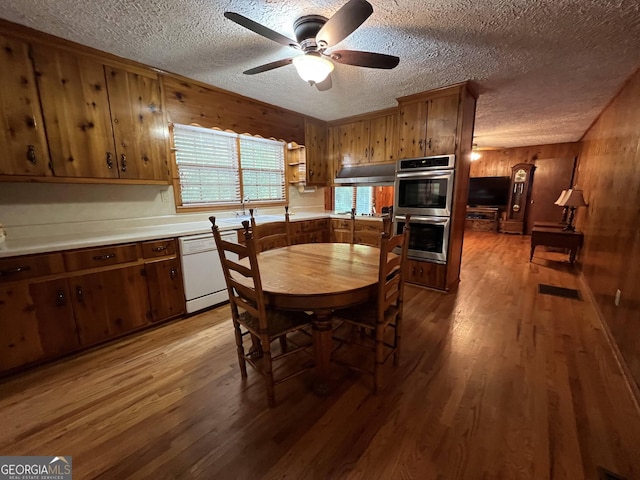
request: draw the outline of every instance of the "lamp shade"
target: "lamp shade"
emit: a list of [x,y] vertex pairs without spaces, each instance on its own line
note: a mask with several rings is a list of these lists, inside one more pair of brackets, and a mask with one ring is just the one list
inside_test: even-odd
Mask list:
[[562,205],[562,203],[564,199],[565,196],[567,195],[568,191],[566,188],[564,191],[563,189],[558,199],[553,203],[556,205]]
[[300,77],[304,80],[308,82],[320,83],[329,75],[334,68],[334,66],[332,62],[318,55],[309,54],[293,57],[293,63]]
[[565,207],[579,207],[587,205],[584,199],[582,190],[575,188],[568,190],[567,194],[558,205]]

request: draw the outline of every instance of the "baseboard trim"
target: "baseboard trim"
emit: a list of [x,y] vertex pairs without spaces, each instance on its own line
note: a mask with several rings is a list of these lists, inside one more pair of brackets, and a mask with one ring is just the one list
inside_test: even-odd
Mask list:
[[593,307],[603,330],[608,343],[614,355],[614,357],[620,369],[637,412],[640,414],[640,389],[635,381],[631,372],[617,344],[600,308],[595,299],[595,297],[584,275],[583,271],[580,271],[579,279],[586,297]]

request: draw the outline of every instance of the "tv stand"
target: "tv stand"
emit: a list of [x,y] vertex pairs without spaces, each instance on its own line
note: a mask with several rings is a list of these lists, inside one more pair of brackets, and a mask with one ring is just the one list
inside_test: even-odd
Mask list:
[[499,224],[499,207],[467,207],[466,212],[465,225],[465,229],[470,230],[486,231],[497,232]]

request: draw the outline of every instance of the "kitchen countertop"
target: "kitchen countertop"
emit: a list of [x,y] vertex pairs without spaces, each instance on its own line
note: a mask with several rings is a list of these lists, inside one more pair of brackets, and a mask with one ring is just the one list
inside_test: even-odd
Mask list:
[[[79,233],[54,232],[46,236],[13,239],[9,234],[4,243],[0,244],[0,258],[83,248],[184,236],[211,233],[211,222],[206,218],[201,221],[193,222],[179,222],[157,225],[120,227],[102,231]],[[349,215],[335,214],[328,212],[321,213],[297,212],[290,216],[290,222],[326,218],[349,218]],[[220,231],[240,229],[242,219],[233,217],[220,218]],[[275,215],[264,213],[264,224],[273,221],[284,220],[284,215]],[[381,217],[358,216],[357,219],[376,221],[381,221]],[[259,223],[261,218],[260,214],[255,218]],[[63,224],[57,227],[64,230]]]

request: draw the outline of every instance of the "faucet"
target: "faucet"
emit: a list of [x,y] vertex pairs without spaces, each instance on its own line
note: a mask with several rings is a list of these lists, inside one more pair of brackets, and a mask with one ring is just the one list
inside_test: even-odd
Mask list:
[[249,200],[250,200],[248,196],[245,196],[241,201],[242,212],[242,216],[244,216],[246,214],[245,211],[245,204],[249,202]]

